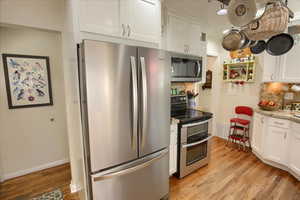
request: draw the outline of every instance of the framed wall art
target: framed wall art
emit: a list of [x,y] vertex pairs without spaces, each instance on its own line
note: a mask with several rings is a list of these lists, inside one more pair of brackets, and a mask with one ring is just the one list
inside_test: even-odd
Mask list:
[[21,108],[41,106],[46,106],[53,105],[50,70],[49,57],[45,56],[18,55],[17,55],[13,54],[2,54],[6,85],[8,102],[9,109]]

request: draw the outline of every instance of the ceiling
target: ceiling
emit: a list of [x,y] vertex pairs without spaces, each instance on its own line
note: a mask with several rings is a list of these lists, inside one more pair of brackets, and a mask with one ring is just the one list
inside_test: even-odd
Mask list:
[[[228,21],[226,16],[219,16],[215,13],[220,7],[220,3],[216,0],[209,0],[211,1],[209,4],[208,0],[165,0],[167,8],[176,11],[179,15],[186,16],[190,16],[195,18],[199,23],[203,24],[206,28],[207,33],[212,35],[221,36],[223,31],[231,27],[230,23]],[[295,12],[300,12],[300,0],[289,0],[289,7]]]

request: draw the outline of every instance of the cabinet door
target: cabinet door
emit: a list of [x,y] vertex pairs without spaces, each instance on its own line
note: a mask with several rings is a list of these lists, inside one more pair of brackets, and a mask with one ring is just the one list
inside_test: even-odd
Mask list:
[[187,38],[187,29],[188,27],[186,22],[182,19],[178,17],[174,16],[169,16],[168,19],[168,25],[167,44],[167,48],[169,51],[181,53],[186,53],[187,48],[186,48],[188,43]]
[[287,161],[287,147],[288,143],[287,142],[288,130],[283,129],[275,127],[269,126],[267,131],[267,135],[265,143],[265,152],[264,152],[267,159],[275,162],[281,164],[285,165]]
[[299,58],[298,59],[297,56],[299,57],[300,54],[300,44],[296,44],[292,50],[285,55],[281,56],[280,59],[281,67],[280,76],[280,80],[278,81],[285,82],[300,82],[300,72],[299,67],[297,62],[299,62]]
[[255,113],[254,118],[254,123],[253,127],[252,138],[251,143],[252,141],[252,147],[254,151],[262,155],[263,153],[262,145],[263,140],[264,128],[264,120],[265,120],[264,116],[261,115],[257,113]]
[[170,142],[170,155],[169,174],[172,175],[177,171],[177,124],[173,124],[171,125]]
[[[280,57],[280,81],[285,82],[300,82],[300,73],[299,64],[300,46],[300,42],[299,37],[296,37],[294,45],[292,49],[287,53]],[[296,20],[292,22],[291,25],[300,25],[300,20]]]
[[121,4],[119,3],[123,0],[96,0],[98,1],[92,0],[80,0],[80,12],[79,17],[80,31],[95,33],[113,36],[122,36],[122,27],[120,23],[120,8]]
[[175,172],[176,174],[177,169],[176,171],[177,165],[176,167],[177,163],[177,160],[176,162],[177,156],[176,146],[174,145],[170,145],[170,154],[169,152],[170,157],[169,160],[170,158],[169,165],[169,174],[170,176],[174,174]]
[[289,165],[290,169],[294,171],[296,174],[300,176],[300,158],[299,154],[300,146],[300,124],[296,123],[293,123],[292,127],[293,125],[291,136],[289,139],[289,150],[288,148],[289,154]]
[[205,47],[206,43],[201,41],[202,34],[201,27],[200,25],[193,23],[191,23],[187,26],[189,26],[188,30],[185,30],[189,32],[188,43],[188,53],[197,56],[204,56],[206,48]]
[[264,61],[263,64],[263,82],[269,82],[276,81],[278,80],[279,66],[280,62],[279,61],[279,57],[269,55],[266,51],[263,56]]
[[128,26],[129,24],[128,31],[128,35],[130,39],[147,42],[155,43],[159,43],[160,38],[161,22],[161,8],[160,1],[158,0],[131,0],[130,3],[130,9],[128,13],[129,17]]

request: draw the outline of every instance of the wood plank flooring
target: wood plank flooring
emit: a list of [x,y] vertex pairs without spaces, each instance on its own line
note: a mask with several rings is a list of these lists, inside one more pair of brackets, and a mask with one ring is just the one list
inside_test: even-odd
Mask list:
[[226,141],[219,138],[214,138],[212,144],[212,157],[209,165],[200,169],[194,173],[181,180],[175,178],[171,178],[170,185],[171,185],[170,198],[172,200],[245,200],[300,200],[300,182],[286,172],[264,164],[251,153],[239,151],[235,148],[225,146]]
[[[214,138],[212,144],[212,158],[208,166],[202,168],[183,179],[179,180],[173,177],[170,180],[170,200],[249,200],[300,200],[300,182],[286,172],[267,165],[258,160],[253,154],[240,151],[234,148],[225,146],[225,141],[218,138]],[[27,199],[52,190],[58,188],[64,191],[64,200],[79,200],[78,194],[70,194],[69,186],[71,177],[69,165],[63,165],[57,167],[10,180],[5,182],[0,185],[0,200],[12,200]]]
[[77,200],[79,199],[77,194],[71,194],[69,187],[71,179],[70,164],[66,164],[60,166],[49,169],[44,170],[34,173],[6,181],[4,183],[0,183],[0,200],[27,200],[33,197],[35,197],[58,188],[64,193],[64,200]]

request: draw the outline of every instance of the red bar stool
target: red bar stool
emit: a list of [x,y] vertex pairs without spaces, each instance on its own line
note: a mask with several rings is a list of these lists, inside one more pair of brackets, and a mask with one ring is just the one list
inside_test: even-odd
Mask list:
[[[231,141],[231,142],[236,143],[242,143],[244,151],[246,150],[246,143],[247,141],[251,150],[250,135],[249,137],[250,123],[251,121],[248,119],[244,119],[239,117],[247,116],[248,118],[252,118],[253,114],[253,109],[249,107],[245,106],[238,106],[235,108],[235,112],[238,116],[238,117],[230,119],[230,126],[228,139],[227,144]],[[240,144],[239,147],[240,149]]]

